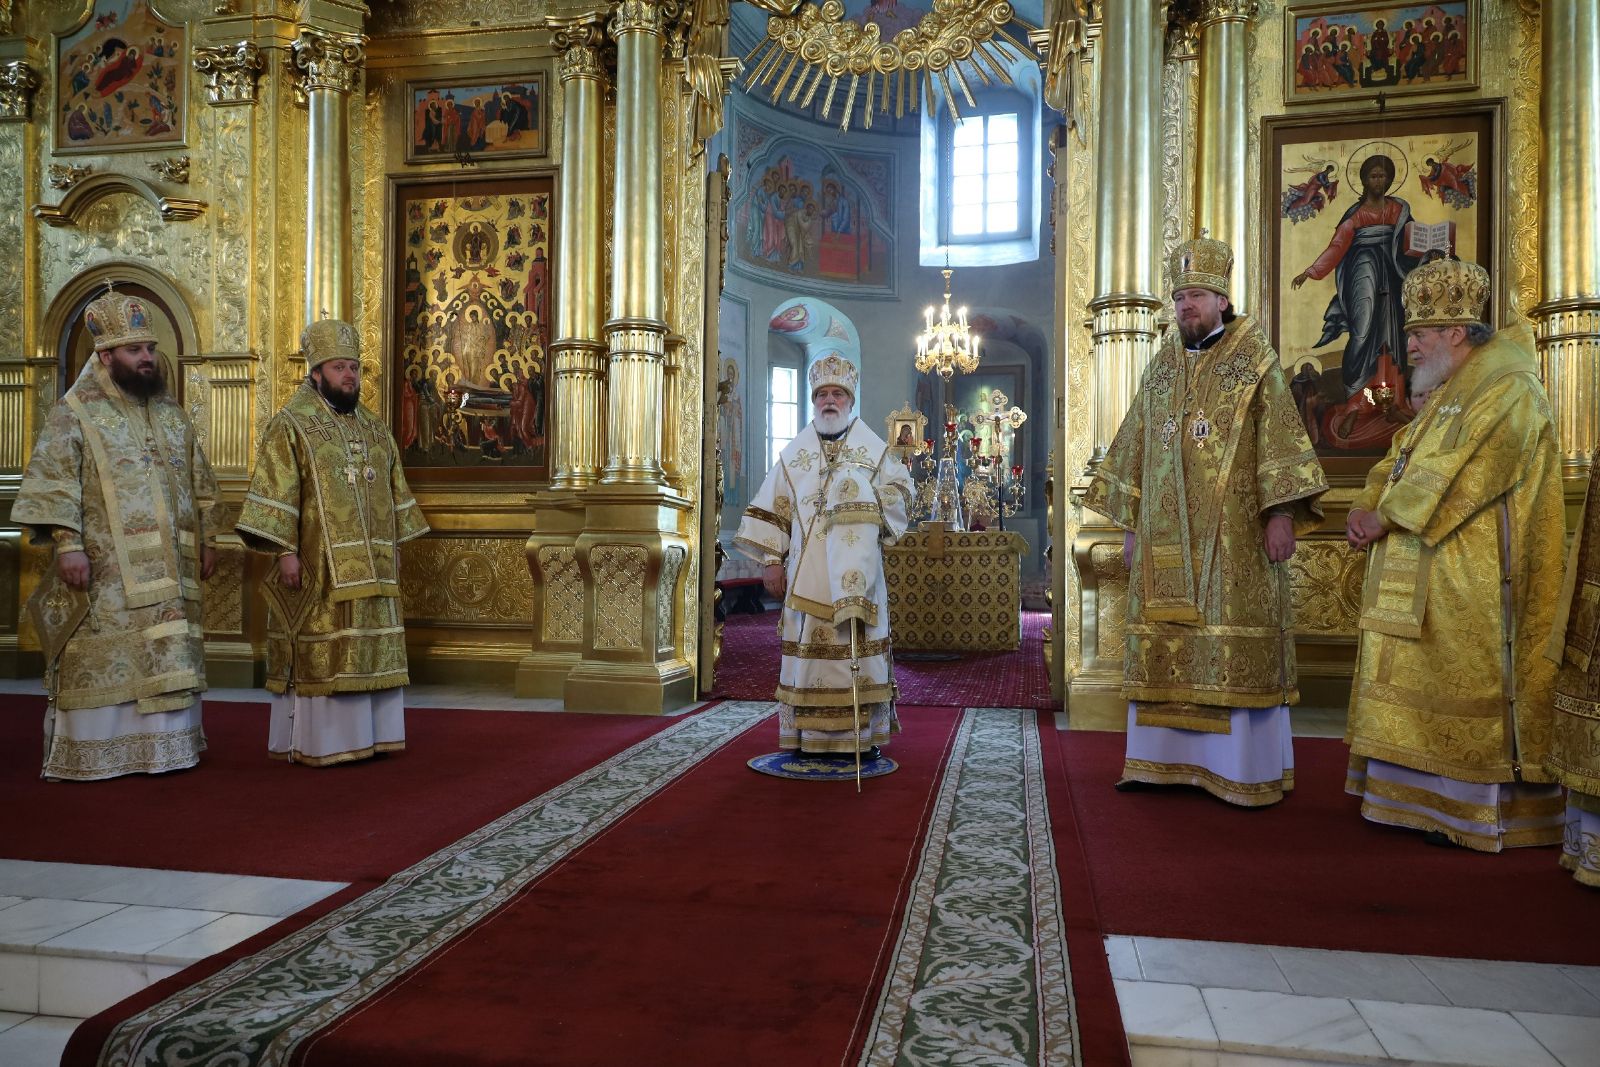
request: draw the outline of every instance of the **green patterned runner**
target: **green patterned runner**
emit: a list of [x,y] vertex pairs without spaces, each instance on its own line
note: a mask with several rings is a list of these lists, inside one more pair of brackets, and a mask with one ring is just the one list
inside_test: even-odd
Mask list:
[[942,1067],[953,1064],[1079,1066],[1077,1026],[1060,902],[1060,886],[1051,837],[1035,712],[1016,709],[967,709],[948,761],[896,949],[861,1060],[863,1067]]
[[238,1067],[286,1064],[299,1044],[384,989],[512,898],[516,893],[723,746],[773,712],[771,703],[740,700],[688,717],[516,809],[395,876],[381,886],[263,950],[125,1020],[114,1029],[98,1060],[105,1067],[180,1063],[188,1067]]

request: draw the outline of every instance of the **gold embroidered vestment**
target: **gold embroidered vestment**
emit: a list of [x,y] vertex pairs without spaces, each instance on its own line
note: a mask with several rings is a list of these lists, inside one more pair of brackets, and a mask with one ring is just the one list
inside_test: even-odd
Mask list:
[[43,643],[58,654],[47,667],[49,687],[59,711],[103,707],[136,700],[141,713],[156,713],[186,707],[205,686],[200,572],[201,546],[216,532],[218,487],[188,418],[170,394],[140,402],[121,392],[98,357],[93,355],[76,382],[53,408],[37,442],[11,514],[12,521],[28,528],[35,543],[48,540],[54,526],[78,532],[90,561],[91,579],[81,623],[66,605],[77,596],[65,585],[52,561],[36,594],[41,618],[67,624]]
[[1374,467],[1351,508],[1377,512],[1392,531],[1372,546],[1363,589],[1359,656],[1347,731],[1353,762],[1366,756],[1467,782],[1551,781],[1543,760],[1550,751],[1554,664],[1543,654],[1553,626],[1562,583],[1564,514],[1560,460],[1550,408],[1537,373],[1527,329],[1503,331],[1481,347],[1436,391],[1414,421],[1394,437],[1388,456]]
[[298,591],[283,586],[277,566],[271,567],[262,587],[269,606],[267,689],[280,694],[292,686],[303,697],[383,689],[408,683],[404,628],[400,612],[397,547],[429,530],[406,483],[395,444],[386,427],[361,405],[351,415],[337,415],[311,384],[304,384],[269,423],[237,528],[248,544],[261,550],[297,552],[301,561],[302,585]]
[[1241,315],[1212,347],[1191,355],[1172,333],[1147,367],[1138,392],[1086,494],[1084,504],[1137,536],[1127,615],[1124,693],[1140,705],[1141,723],[1228,731],[1215,709],[1271,707],[1298,700],[1292,637],[1287,628],[1287,577],[1265,554],[1264,525],[1269,509],[1290,510],[1297,536],[1316,528],[1322,516],[1318,498],[1328,486],[1294,404],[1279,358],[1257,323]]

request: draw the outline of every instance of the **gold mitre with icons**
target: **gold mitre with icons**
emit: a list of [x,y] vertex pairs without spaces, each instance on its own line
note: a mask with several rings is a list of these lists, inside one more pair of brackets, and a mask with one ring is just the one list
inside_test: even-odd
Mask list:
[[1468,325],[1487,322],[1484,313],[1490,290],[1489,275],[1483,267],[1471,262],[1445,258],[1426,263],[1414,269],[1407,275],[1402,288],[1402,299],[1406,315],[1404,328]]
[[152,317],[145,303],[139,298],[114,291],[114,283],[107,283],[107,291],[89,303],[84,312],[85,325],[93,340],[93,351],[99,352],[125,345],[159,341],[152,327]]
[[1200,237],[1180,244],[1171,255],[1168,266],[1168,293],[1174,293],[1191,288],[1202,288],[1231,299],[1230,280],[1234,257],[1231,248],[1223,242],[1205,236],[1205,230]]
[[809,373],[810,392],[813,397],[818,390],[826,386],[837,386],[847,391],[853,399],[857,396],[858,373],[854,365],[837,353],[832,353],[811,365]]
[[324,318],[308,325],[301,335],[300,346],[308,371],[331,359],[360,359],[359,335],[353,325],[338,319]]

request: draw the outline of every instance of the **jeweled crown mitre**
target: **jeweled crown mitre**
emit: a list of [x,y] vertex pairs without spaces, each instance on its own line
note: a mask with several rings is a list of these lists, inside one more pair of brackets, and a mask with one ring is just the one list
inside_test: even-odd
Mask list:
[[1230,281],[1233,264],[1233,254],[1229,246],[1223,242],[1203,236],[1179,245],[1170,256],[1168,267],[1169,292],[1174,293],[1191,288],[1202,288],[1230,298]]
[[858,373],[854,365],[835,352],[812,364],[809,373],[810,395],[815,396],[816,392],[825,386],[837,386],[846,390],[854,400],[857,394]]
[[1402,288],[1402,299],[1406,315],[1405,328],[1467,325],[1486,322],[1484,311],[1490,292],[1488,272],[1478,264],[1460,260],[1440,259],[1418,266],[1407,275]]
[[308,371],[323,363],[333,359],[360,359],[359,335],[352,325],[341,320],[325,318],[309,324],[302,333],[300,341],[301,352],[305,359]]
[[95,353],[125,345],[159,341],[153,330],[152,316],[145,302],[137,297],[117,292],[108,285],[107,291],[89,303],[84,310],[85,325],[91,335]]

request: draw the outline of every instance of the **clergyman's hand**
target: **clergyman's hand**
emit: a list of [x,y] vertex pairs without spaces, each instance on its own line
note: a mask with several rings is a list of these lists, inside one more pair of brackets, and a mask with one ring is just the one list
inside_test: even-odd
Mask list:
[[1136,535],[1131,531],[1125,531],[1123,550],[1122,555],[1125,568],[1131,572],[1136,545]]
[[1382,521],[1381,517],[1374,512],[1357,509],[1351,511],[1347,519],[1347,540],[1352,548],[1361,549],[1383,538],[1388,532]]
[[765,591],[776,600],[782,601],[786,588],[786,573],[783,564],[768,564],[764,568],[762,580]]
[[1265,535],[1266,550],[1269,560],[1273,563],[1285,562],[1294,555],[1296,544],[1292,516],[1277,514],[1269,517],[1266,524]]
[[219,554],[214,547],[207,545],[202,547],[201,564],[201,577],[202,581],[209,579],[215,571]]
[[301,571],[301,562],[296,553],[289,553],[278,557],[278,564],[281,583],[290,590],[300,590],[302,580]]
[[71,551],[58,554],[57,569],[62,580],[71,588],[78,591],[87,591],[91,574],[90,560],[85,551]]

